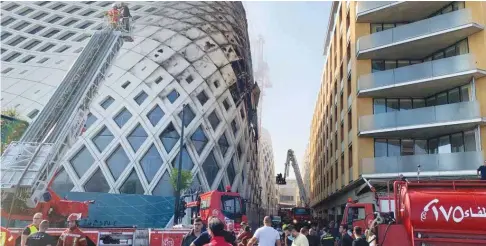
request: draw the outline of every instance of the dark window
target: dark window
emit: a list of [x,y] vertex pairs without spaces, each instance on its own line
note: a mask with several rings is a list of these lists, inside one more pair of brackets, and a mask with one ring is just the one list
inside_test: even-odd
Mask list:
[[478,150],[476,148],[475,131],[473,130],[469,131],[464,132],[464,139],[465,151],[474,151]]
[[105,178],[101,170],[102,169],[97,169],[97,170],[86,183],[85,182],[84,188],[86,192],[100,192],[105,193],[109,192],[110,188],[110,187]]
[[36,20],[39,20],[44,17],[48,15],[48,13],[44,12],[39,12],[38,14],[33,17],[32,18]]
[[92,140],[95,145],[100,152],[104,152],[103,151],[111,142],[114,138],[113,134],[110,132],[106,126],[104,126]]
[[89,9],[81,13],[82,16],[87,16],[92,14],[96,11]]
[[412,99],[400,99],[399,103],[400,109],[401,110],[408,110],[413,109]]
[[169,124],[161,134],[159,137],[160,138],[165,149],[167,153],[169,153],[177,143],[180,137],[179,133],[177,131],[171,122]]
[[201,91],[197,96],[198,99],[201,105],[203,105],[207,102],[209,98],[208,97],[204,91]]
[[460,92],[459,88],[457,88],[450,90],[448,93],[448,103],[457,103],[461,101],[460,94]]
[[132,114],[125,108],[123,108],[114,118],[115,123],[121,128],[127,123],[132,116]]
[[162,165],[163,161],[157,149],[153,143],[151,146],[141,159],[140,162],[141,167],[148,182],[150,184],[151,182]]
[[202,165],[202,167],[209,185],[211,187],[220,169],[213,152],[212,150],[211,152],[206,159]]
[[92,115],[94,114],[89,113],[87,117],[87,119],[85,123],[85,128],[87,129],[97,120],[96,116]]
[[388,151],[388,156],[400,156],[400,140],[392,139],[390,139],[389,138],[387,147]]
[[401,152],[400,154],[401,156],[414,155],[414,141],[409,139],[405,139],[401,140]]
[[385,139],[375,139],[374,146],[374,157],[382,157],[387,156],[387,140]]
[[94,23],[91,22],[86,22],[81,25],[77,27],[79,28],[82,29],[85,29]]
[[125,83],[120,86],[124,89],[125,89],[132,83],[130,81],[126,81]]
[[223,157],[224,157],[227,152],[227,151],[229,148],[229,144],[227,140],[226,135],[223,133],[219,139],[218,142],[218,144],[222,153]]
[[16,58],[21,55],[20,53],[16,52],[14,52],[14,53],[4,60],[4,61],[9,62],[15,59]]
[[132,132],[128,135],[127,139],[134,152],[137,152],[138,150],[143,144],[147,138],[148,136],[146,132],[140,124],[138,124]]
[[16,30],[17,30],[17,31],[22,29],[31,24],[30,22],[22,21],[22,22],[13,28]]
[[235,118],[231,123],[231,127],[234,135],[236,136],[238,129],[237,124]]
[[144,194],[144,190],[139,178],[135,169],[133,169],[128,177],[120,188],[120,193],[125,194]]
[[65,51],[71,47],[72,46],[62,46],[62,47],[56,50],[55,52],[57,53],[61,53]]
[[16,19],[9,17],[9,18],[3,21],[2,21],[0,25],[2,26],[6,26],[10,24],[16,20]]
[[94,159],[88,150],[84,145],[75,155],[75,156],[70,159],[70,163],[79,178],[81,178],[92,165],[94,163]]
[[49,60],[49,58],[42,58],[42,59],[37,62],[37,63],[42,64]]
[[47,33],[42,36],[44,37],[49,38],[56,34],[60,32],[59,30],[55,29],[53,30],[52,30]]
[[174,103],[177,99],[179,97],[179,93],[174,89],[167,95],[168,100],[172,103]]
[[17,38],[8,43],[9,45],[14,46],[15,46],[20,43],[24,41],[25,39],[26,41],[26,38],[21,36]]
[[34,28],[27,33],[31,34],[35,34],[40,31],[44,29],[46,27],[42,26],[38,26]]
[[38,109],[34,109],[34,110],[30,112],[27,116],[31,119],[35,118],[39,112],[39,111]]
[[41,43],[41,41],[35,40],[32,41],[23,47],[24,49],[29,50]]
[[8,32],[3,32],[1,35],[1,39],[2,41],[7,38],[11,36],[12,34]]
[[10,11],[18,7],[19,7],[19,5],[14,3],[12,4],[6,8],[5,9],[6,11]]
[[12,68],[7,68],[1,71],[2,74],[6,74],[14,69]]
[[414,143],[414,155],[428,154],[427,153],[427,141],[425,140],[415,140]]
[[34,56],[30,55],[24,58],[19,62],[23,63],[26,63],[33,59],[34,58],[36,57]]
[[223,102],[223,105],[226,111],[228,111],[230,107],[230,105],[227,100],[226,98]]
[[75,35],[75,33],[73,32],[69,32],[65,34],[58,38],[60,40],[66,40]]
[[374,105],[373,111],[374,109],[374,114],[385,113],[386,111],[386,100],[384,99],[374,99],[373,102],[374,102],[373,107]]
[[130,161],[126,154],[121,145],[118,145],[117,147],[108,158],[106,161],[106,163],[115,181],[118,179],[126,167],[130,162]]
[[74,41],[79,42],[80,42],[90,37],[89,35],[83,35],[79,37],[74,40]]
[[216,110],[214,110],[208,117],[208,119],[210,123],[213,130],[216,130],[220,123],[220,120],[216,113]]
[[388,99],[387,98],[386,103],[387,112],[390,112],[399,111],[399,106],[398,99]]
[[51,9],[56,10],[57,10],[67,5],[60,3],[57,4],[51,7]]
[[139,105],[141,105],[145,100],[148,96],[144,91],[140,92],[134,99],[137,103]]
[[67,11],[66,12],[70,14],[71,14],[81,9],[80,7],[73,7]]
[[228,165],[227,169],[227,173],[230,184],[231,185],[232,185],[236,176],[236,173],[234,165],[234,158],[232,158],[232,159]]
[[170,181],[170,177],[168,172],[166,171],[155,187],[152,192],[152,195],[167,197],[174,197],[174,190]]
[[47,22],[51,24],[52,24],[60,20],[61,19],[63,18],[59,16],[56,16],[52,18]]
[[50,43],[48,44],[47,44],[42,48],[38,51],[45,52],[49,50],[55,46],[54,44]]
[[61,167],[60,171],[57,173],[50,187],[53,191],[62,196],[64,194],[71,191],[74,187],[74,185],[72,181],[67,173],[63,167]]
[[207,144],[208,140],[201,126],[200,125],[192,135],[191,138],[193,145],[194,145],[197,152],[200,155],[204,149]]
[[152,12],[156,10],[156,8],[154,7],[152,7],[144,11],[147,12]]
[[185,108],[184,106],[184,119],[182,119],[182,110],[179,114],[179,118],[183,121],[184,126],[187,127],[192,121],[195,117],[195,113],[193,111],[190,106],[186,106]]
[[107,109],[114,101],[114,99],[110,96],[109,96],[103,101],[102,101],[100,105],[105,109]]
[[462,133],[451,134],[451,151],[452,153],[457,152],[464,152],[464,138]]
[[165,114],[162,110],[158,105],[155,105],[153,109],[147,114],[147,117],[153,126],[156,126],[158,122],[162,119]]
[[63,23],[62,25],[67,27],[68,26],[69,26],[77,22],[79,20],[72,19],[71,20],[67,20],[69,21]]
[[[192,170],[192,169],[194,166],[194,164],[186,148],[186,146],[185,145],[182,149],[182,164],[181,166],[183,170]],[[180,153],[175,156],[177,157],[173,159],[172,164],[173,168],[178,168],[179,165]]]

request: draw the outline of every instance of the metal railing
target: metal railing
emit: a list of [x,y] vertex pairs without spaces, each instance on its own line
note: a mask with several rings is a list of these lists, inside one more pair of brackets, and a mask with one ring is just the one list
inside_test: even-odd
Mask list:
[[470,23],[473,21],[471,9],[462,9],[456,11],[412,23],[389,29],[384,31],[378,32],[359,38],[357,44],[357,50],[361,51],[391,44],[413,38],[430,34],[444,30],[456,28]]
[[390,86],[413,81],[430,79],[435,77],[453,74],[471,70],[476,68],[475,59],[474,54],[465,54],[446,58],[417,64],[389,70],[376,72],[360,76],[358,79],[358,91],[388,86]]
[[408,172],[413,173],[417,173],[417,166],[420,165],[421,172],[446,172],[455,171],[476,170],[478,166],[480,166],[483,161],[483,153],[480,151],[471,151],[469,152],[443,153],[437,154],[414,155],[404,156],[377,157],[373,158],[363,158],[361,161],[361,171],[363,175],[384,174],[390,174],[398,176],[399,174]]
[[364,12],[365,12],[378,8],[394,3],[399,2],[397,1],[357,1],[356,4],[356,12],[358,16]]
[[362,132],[386,129],[391,128],[403,127],[426,124],[442,123],[475,119],[481,117],[479,104],[475,101],[470,101],[468,102],[464,102],[428,107],[377,114],[361,116],[359,120],[359,131]]

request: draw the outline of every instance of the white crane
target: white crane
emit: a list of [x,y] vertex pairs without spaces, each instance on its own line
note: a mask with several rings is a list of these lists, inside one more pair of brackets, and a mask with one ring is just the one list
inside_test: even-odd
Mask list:
[[[291,164],[293,168],[295,173],[297,183],[299,190],[299,194],[303,203],[305,207],[309,207],[310,203],[310,201],[305,188],[300,170],[298,163],[295,157],[293,149],[289,149],[287,153],[287,158],[285,164],[284,180],[289,176],[290,166]],[[278,179],[280,177],[277,177],[277,181]]]

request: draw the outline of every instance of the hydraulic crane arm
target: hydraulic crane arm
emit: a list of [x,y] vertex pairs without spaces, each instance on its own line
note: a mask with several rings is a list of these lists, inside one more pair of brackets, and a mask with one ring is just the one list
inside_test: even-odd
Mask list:
[[293,167],[295,174],[299,190],[299,192],[301,199],[304,203],[306,207],[309,207],[310,203],[310,201],[305,188],[300,170],[298,163],[295,157],[293,149],[289,149],[287,153],[287,157],[285,165],[285,178],[289,176],[289,174],[290,164]]
[[90,103],[96,95],[100,84],[105,79],[105,74],[123,43],[126,34],[113,29],[104,29],[95,33],[67,73],[53,95],[44,108],[19,141],[11,143],[2,155],[1,178],[0,186],[1,188],[2,208],[10,213],[15,206],[15,211],[27,211],[40,206],[39,202],[54,200],[48,187],[56,172],[66,151],[70,148],[80,134],[88,112]]

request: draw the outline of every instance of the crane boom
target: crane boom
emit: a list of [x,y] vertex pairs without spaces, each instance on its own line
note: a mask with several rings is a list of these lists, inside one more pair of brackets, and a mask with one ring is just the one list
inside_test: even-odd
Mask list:
[[305,188],[300,170],[298,163],[295,157],[293,149],[289,149],[287,153],[287,157],[285,165],[285,178],[289,176],[289,174],[290,164],[293,167],[295,174],[299,190],[299,192],[301,199],[304,203],[306,207],[309,207],[310,203],[309,198],[305,189]]
[[53,95],[34,122],[30,126],[19,141],[13,142],[9,145],[2,156],[1,177],[0,186],[2,190],[2,202],[10,200],[12,207],[15,199],[21,200],[25,203],[16,205],[34,209],[40,201],[41,202],[51,180],[54,176],[66,151],[70,148],[79,135],[86,119],[90,104],[97,93],[99,86],[104,79],[107,71],[123,43],[125,34],[120,31],[109,28],[95,32],[88,43],[67,73]]

